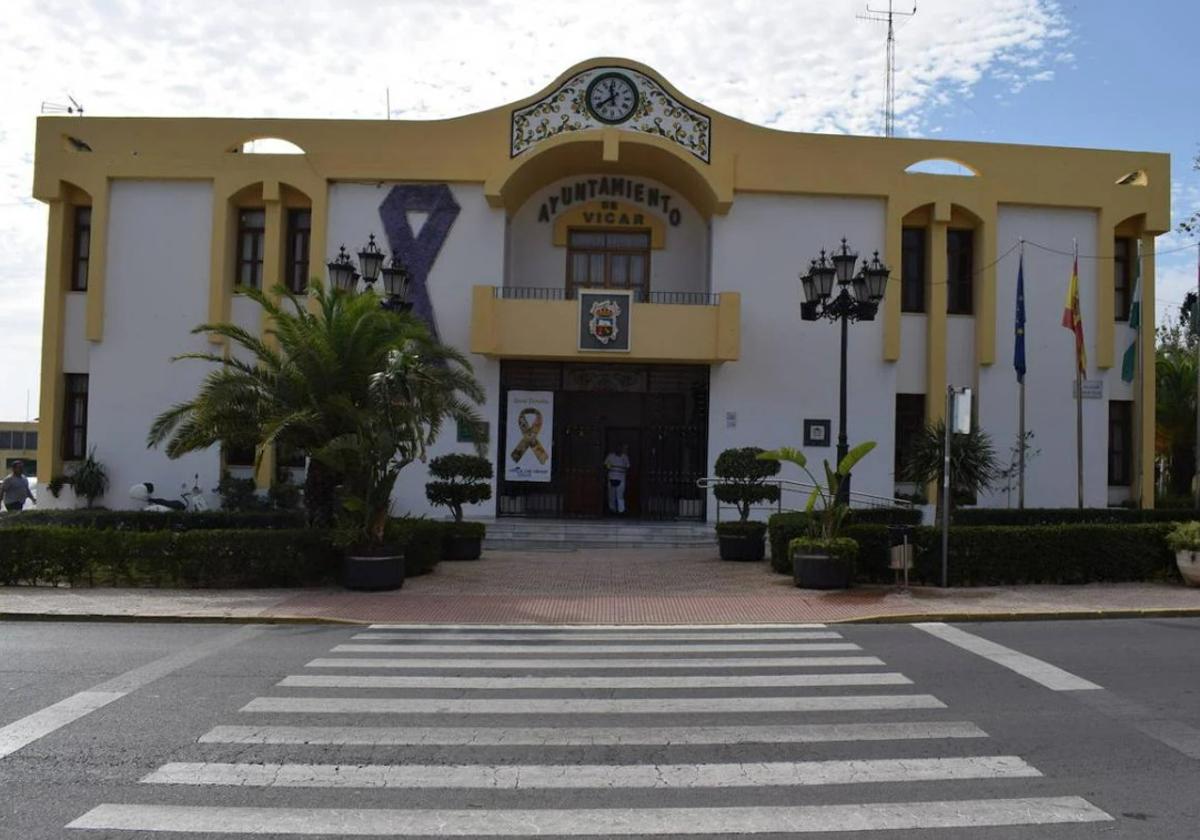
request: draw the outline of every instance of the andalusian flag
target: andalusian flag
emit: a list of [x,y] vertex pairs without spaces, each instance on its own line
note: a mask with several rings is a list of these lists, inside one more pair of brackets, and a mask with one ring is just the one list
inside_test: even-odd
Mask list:
[[1086,368],[1087,362],[1084,341],[1083,323],[1080,308],[1078,270],[1078,257],[1076,253],[1071,276],[1061,325],[1075,333],[1075,349],[1077,369],[1081,377],[1086,379]]
[[1141,270],[1140,244],[1139,242],[1136,272],[1132,299],[1130,307],[1128,325],[1133,332],[1130,343],[1123,356],[1121,377],[1123,381],[1130,383],[1134,382],[1136,370],[1137,347],[1140,336]]

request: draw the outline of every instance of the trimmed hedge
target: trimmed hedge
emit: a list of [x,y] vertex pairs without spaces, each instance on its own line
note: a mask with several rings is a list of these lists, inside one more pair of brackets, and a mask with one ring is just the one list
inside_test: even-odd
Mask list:
[[[788,556],[788,545],[792,539],[807,536],[808,513],[803,512],[776,513],[768,518],[768,529],[772,567],[782,573],[791,574],[791,565]],[[903,524],[920,525],[922,515],[920,509],[880,508],[876,509],[853,509],[846,520],[846,528],[874,525]],[[886,541],[886,530],[882,537]]]
[[181,511],[163,512],[128,510],[73,509],[69,510],[36,510],[0,514],[0,528],[49,527],[82,528],[96,530],[119,530],[145,532],[170,530],[182,531],[248,529],[304,529],[306,522],[302,511],[266,511],[244,512],[225,511],[185,512]]
[[92,585],[178,587],[282,587],[305,586],[332,582],[336,576],[342,554],[334,547],[331,532],[314,530],[260,530],[132,531],[75,527],[15,526],[6,528],[0,543],[0,583],[87,583]]
[[964,508],[955,510],[952,515],[954,525],[984,526],[1018,526],[1074,524],[1125,524],[1191,521],[1200,520],[1200,511],[1192,508],[1169,508],[1144,510],[1128,508],[1037,508],[1015,509]]
[[402,517],[390,519],[385,534],[385,543],[403,547],[405,555],[405,577],[414,577],[430,573],[441,560],[443,555],[443,543],[452,523],[412,517]]
[[[1075,524],[1016,528],[1009,526],[952,526],[950,534],[949,583],[956,586],[979,586],[1036,583],[1076,584],[1177,578],[1173,555],[1166,541],[1172,526],[1165,523],[1142,523],[1134,524]],[[856,525],[844,529],[843,535],[860,543],[856,569],[857,580],[867,582],[891,582],[895,573],[889,568],[890,540],[887,528],[881,525]],[[914,528],[913,541],[916,547],[915,567],[909,575],[913,582],[934,585],[940,583],[941,568],[940,531],[933,527]],[[786,554],[779,561],[772,557],[772,567],[780,573],[791,574],[791,563]]]

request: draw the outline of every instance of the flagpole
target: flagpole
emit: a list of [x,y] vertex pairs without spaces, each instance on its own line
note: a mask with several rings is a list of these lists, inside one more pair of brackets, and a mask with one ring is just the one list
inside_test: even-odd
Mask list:
[[[1200,286],[1200,243],[1198,243],[1197,258],[1197,298],[1191,313],[1193,325],[1200,325]],[[1195,499],[1196,507],[1200,510],[1200,454],[1195,459],[1196,466],[1193,481],[1195,488]],[[1198,405],[1197,416],[1197,452],[1200,453],[1200,404]],[[1200,395],[1200,340],[1198,341],[1197,392]],[[1197,332],[1194,328],[1193,333]]]
[[[1019,435],[1018,439],[1019,459],[1018,508],[1023,510],[1025,506],[1025,445],[1026,439],[1025,376],[1023,372],[1019,379]],[[1023,274],[1023,262],[1024,240],[1020,239],[1020,267],[1019,274]],[[1023,296],[1023,289],[1017,293]],[[1023,344],[1024,338],[1023,332],[1021,339]],[[1024,330],[1023,324],[1020,329]]]
[[1142,240],[1140,235],[1137,239],[1137,270],[1135,282],[1135,300],[1138,307],[1138,328],[1134,335],[1135,361],[1134,374],[1136,382],[1136,398],[1134,415],[1135,445],[1134,462],[1136,466],[1134,498],[1137,508],[1142,509],[1146,507],[1143,489],[1143,478],[1146,466],[1145,461],[1143,439],[1146,432],[1143,416],[1145,395],[1144,388],[1145,373],[1144,369],[1145,353],[1142,345],[1140,303],[1142,292],[1141,286],[1144,281],[1142,257]]
[[[1077,444],[1076,448],[1077,460],[1077,487],[1078,509],[1084,509],[1083,449],[1082,377],[1082,370],[1080,349],[1077,343],[1075,351],[1076,385],[1076,424]],[[1077,240],[1073,240],[1075,261],[1073,271],[1077,279],[1078,251]],[[1078,306],[1077,302],[1079,298],[1078,283],[1076,278],[1074,307]],[[1076,332],[1078,338],[1078,326]]]

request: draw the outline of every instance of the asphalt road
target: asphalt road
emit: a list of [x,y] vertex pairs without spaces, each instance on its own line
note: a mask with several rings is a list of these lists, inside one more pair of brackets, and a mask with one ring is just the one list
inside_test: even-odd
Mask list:
[[507,628],[467,630],[162,624],[0,623],[0,838],[459,836],[778,836],[919,838],[1195,838],[1200,832],[1200,619],[1069,622],[604,630]]

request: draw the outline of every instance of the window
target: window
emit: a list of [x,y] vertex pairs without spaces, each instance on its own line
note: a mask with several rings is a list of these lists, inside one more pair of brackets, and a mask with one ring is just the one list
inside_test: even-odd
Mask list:
[[249,288],[261,288],[263,264],[265,225],[265,211],[261,209],[243,209],[238,212],[238,230],[235,272],[235,284]]
[[[13,437],[14,433],[10,431],[0,431],[0,449],[10,449],[14,448],[13,443]],[[21,435],[18,431],[17,435]]]
[[1129,486],[1132,482],[1133,416],[1133,403],[1128,401],[1109,400],[1108,458],[1108,485],[1113,486]]
[[901,312],[923,313],[925,309],[926,249],[927,236],[925,228],[907,228],[902,229],[901,270]]
[[24,474],[28,477],[38,475],[38,465],[36,459],[14,457],[10,457],[6,459],[4,470],[6,474],[11,471],[13,464],[19,461],[21,462],[24,470]]
[[91,208],[86,206],[76,206],[73,214],[72,263],[70,285],[70,291],[86,291],[88,286],[88,270],[90,251]]
[[973,314],[973,231],[968,229],[949,229],[947,233],[948,294],[947,301],[947,313],[952,314]]
[[225,467],[253,467],[255,463],[256,452],[254,446],[244,446],[225,443],[221,447]]
[[276,449],[276,466],[279,468],[304,468],[306,465],[306,458],[303,451],[281,444],[277,444]]
[[1128,321],[1132,302],[1136,253],[1133,239],[1128,237],[1117,237],[1114,241],[1114,321]]
[[87,442],[88,398],[88,374],[65,374],[65,388],[66,396],[64,408],[63,441],[63,459],[68,461],[86,458]]
[[567,283],[567,297],[572,300],[579,288],[602,288],[633,289],[635,300],[645,300],[649,289],[650,231],[570,230],[568,240]]
[[924,394],[909,394],[897,393],[896,397],[895,418],[895,459],[894,468],[896,481],[908,481],[906,474],[906,466],[913,442],[923,431],[925,424],[925,407],[926,399]]
[[[24,432],[24,448],[27,450],[36,450],[38,446],[38,434],[36,431]],[[15,438],[17,433],[13,433]],[[17,449],[21,447],[13,447]]]
[[287,226],[287,252],[285,269],[286,273],[285,280],[287,286],[292,293],[303,294],[308,290],[309,252],[311,229],[311,211],[307,209],[292,209],[288,211]]

